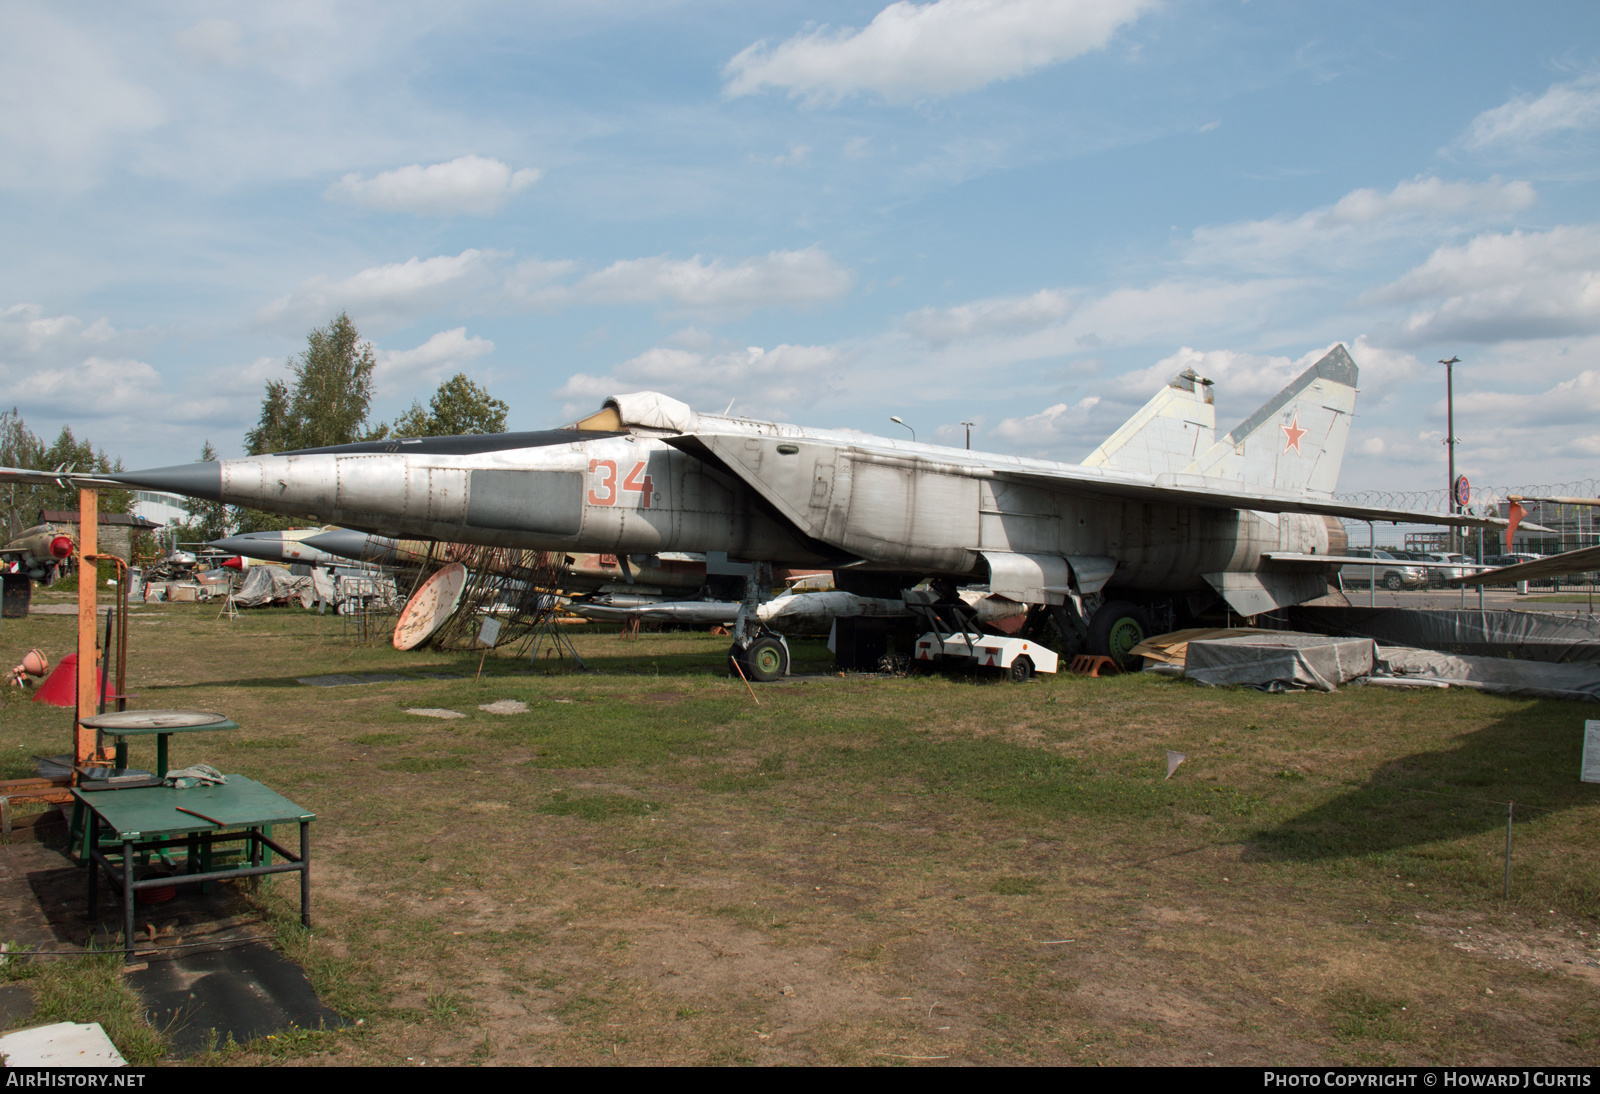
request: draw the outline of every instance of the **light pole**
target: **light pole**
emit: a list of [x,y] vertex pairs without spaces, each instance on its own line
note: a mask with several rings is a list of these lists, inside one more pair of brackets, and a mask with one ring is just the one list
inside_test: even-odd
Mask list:
[[913,442],[916,440],[916,436],[914,428],[910,426],[897,416],[891,416],[890,420],[908,429],[911,433]]
[[[1447,511],[1453,515],[1457,510],[1455,490],[1454,449],[1457,442],[1453,429],[1453,365],[1460,362],[1459,356],[1453,356],[1449,360],[1441,359],[1438,363],[1445,365],[1447,372],[1447,436],[1444,443],[1447,445],[1448,463]],[[1457,531],[1454,525],[1450,525],[1448,533],[1449,537],[1449,550],[1454,553],[1457,543]]]
[[970,450],[970,441],[971,429],[976,423],[968,421],[964,421],[960,423],[966,428],[966,449]]

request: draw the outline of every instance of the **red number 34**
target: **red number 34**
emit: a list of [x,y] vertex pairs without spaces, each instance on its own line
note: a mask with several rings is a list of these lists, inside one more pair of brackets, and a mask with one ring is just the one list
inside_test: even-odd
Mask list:
[[[589,473],[599,475],[595,485],[588,493],[588,504],[599,506],[613,506],[617,504],[620,492],[617,487],[618,466],[614,460],[590,460]],[[653,478],[644,472],[646,465],[645,461],[638,461],[631,468],[621,484],[621,491],[633,492],[641,494],[640,508],[652,508],[653,494]]]

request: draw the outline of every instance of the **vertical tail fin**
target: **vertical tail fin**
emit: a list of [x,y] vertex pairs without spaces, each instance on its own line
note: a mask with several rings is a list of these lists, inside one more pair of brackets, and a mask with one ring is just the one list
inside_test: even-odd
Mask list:
[[1189,465],[1214,444],[1215,415],[1211,382],[1200,377],[1191,369],[1185,369],[1171,380],[1142,408],[1083,461],[1083,465],[1154,474],[1176,472]]
[[1187,467],[1185,472],[1322,497],[1329,497],[1335,489],[1354,410],[1358,368],[1342,344],[1335,347]]

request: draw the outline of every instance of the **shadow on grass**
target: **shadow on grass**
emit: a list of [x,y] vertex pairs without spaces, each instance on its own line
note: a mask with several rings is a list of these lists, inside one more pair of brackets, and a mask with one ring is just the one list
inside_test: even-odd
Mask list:
[[1595,716],[1594,708],[1586,704],[1549,700],[1508,701],[1506,714],[1484,728],[1458,737],[1459,748],[1412,754],[1379,766],[1365,784],[1269,829],[1253,833],[1253,853],[1266,858],[1312,861],[1406,849],[1435,842],[1456,840],[1504,828],[1508,801],[1515,802],[1517,823],[1600,801],[1600,787],[1579,782],[1584,719]]

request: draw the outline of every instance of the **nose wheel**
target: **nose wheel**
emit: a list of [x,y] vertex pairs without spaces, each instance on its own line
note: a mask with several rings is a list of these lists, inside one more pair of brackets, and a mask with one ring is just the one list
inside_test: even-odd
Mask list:
[[747,647],[735,642],[729,653],[729,670],[732,675],[741,675],[752,682],[772,682],[789,674],[790,658],[786,643],[780,636],[763,635],[750,642]]

